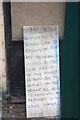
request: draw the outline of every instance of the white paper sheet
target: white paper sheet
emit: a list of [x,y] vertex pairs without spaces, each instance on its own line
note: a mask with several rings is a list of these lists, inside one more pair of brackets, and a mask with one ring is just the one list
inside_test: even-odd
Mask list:
[[59,64],[59,47],[58,30],[58,26],[25,26],[23,27],[24,43],[24,47],[25,65],[25,73],[26,91],[26,106],[27,118],[40,117],[59,117],[60,115],[60,76],[59,71],[60,73]]

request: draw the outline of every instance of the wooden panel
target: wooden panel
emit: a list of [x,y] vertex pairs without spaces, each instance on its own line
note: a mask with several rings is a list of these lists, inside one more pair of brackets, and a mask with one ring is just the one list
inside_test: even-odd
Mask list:
[[79,68],[78,61],[78,3],[68,3],[67,1],[66,6],[66,11],[65,24],[65,28],[64,45],[63,54],[62,63],[61,84],[61,108],[62,118],[76,118],[74,119],[78,118],[78,112],[79,104],[78,100],[80,101],[80,99],[78,99],[78,94],[78,90],[80,87],[78,89],[78,83],[79,85],[78,80],[79,80],[78,77],[78,66]]
[[65,3],[60,2],[59,4],[59,2],[55,3],[57,2],[49,3],[19,3],[15,2],[17,3],[13,2],[15,3],[11,3],[11,9],[12,13],[11,11],[12,16],[11,14],[12,22],[12,37],[22,37],[22,27],[25,25],[26,26],[30,25],[28,26],[41,25],[59,25],[59,31],[60,37],[63,37],[64,29],[64,21],[65,7]]
[[11,47],[10,58],[9,57],[10,61],[10,65],[11,71],[10,70],[11,82],[11,89],[12,95],[18,95],[16,94],[20,95],[24,95],[25,93],[25,89],[24,74],[24,61],[23,48],[23,44],[21,43],[16,44],[14,46],[14,43]]

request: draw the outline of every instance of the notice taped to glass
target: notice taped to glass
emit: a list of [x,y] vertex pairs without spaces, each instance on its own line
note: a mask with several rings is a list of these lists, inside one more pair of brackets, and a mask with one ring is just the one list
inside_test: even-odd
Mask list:
[[59,117],[60,115],[60,80],[59,55],[59,45],[58,30],[58,26],[56,25],[52,26],[25,26],[23,27],[24,43],[24,51],[25,69],[25,75],[26,93],[26,108],[27,118],[40,117],[54,117],[52,118]]

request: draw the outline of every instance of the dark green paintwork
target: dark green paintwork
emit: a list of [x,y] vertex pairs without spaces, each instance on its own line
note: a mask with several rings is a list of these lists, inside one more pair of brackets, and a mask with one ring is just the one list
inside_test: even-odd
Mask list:
[[74,3],[70,2],[72,3],[66,3],[66,7],[65,20],[65,25],[64,40],[64,44],[63,55],[62,62],[61,79],[61,117],[64,118],[77,118],[78,116],[78,3]]

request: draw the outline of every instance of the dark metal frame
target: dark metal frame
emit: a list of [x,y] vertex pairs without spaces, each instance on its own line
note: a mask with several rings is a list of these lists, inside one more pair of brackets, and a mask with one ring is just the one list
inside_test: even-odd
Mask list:
[[12,44],[11,39],[12,39],[12,35],[11,22],[11,9],[10,2],[3,2],[3,6],[4,18],[4,23],[5,37],[5,47],[6,61],[6,70],[7,84],[7,89],[8,93],[11,93],[11,88],[9,87],[11,84],[10,78],[10,74],[7,73],[10,73],[11,70],[9,69],[11,68],[10,65],[10,58],[9,60],[10,51],[11,47],[10,49],[10,44]]
[[[12,55],[13,52],[15,55],[14,50],[15,48],[17,51],[17,47],[19,47],[19,45],[21,49],[20,53],[21,51],[21,56],[23,57],[23,49],[22,51],[23,47],[23,40],[22,42],[21,38],[17,38],[19,39],[14,41],[13,39],[12,41],[12,33],[11,18],[11,2],[3,2],[3,6],[4,16],[4,23],[5,37],[5,46],[6,60],[6,70],[7,84],[7,89],[8,93],[12,95],[12,88],[13,90],[12,82],[13,84],[12,76],[13,72],[12,74],[12,58],[10,58]],[[16,59],[19,59],[19,55],[18,58]],[[25,58],[21,58],[23,59]],[[16,91],[15,93],[17,93]],[[23,78],[24,80],[24,77]],[[25,86],[24,87],[25,89]]]

